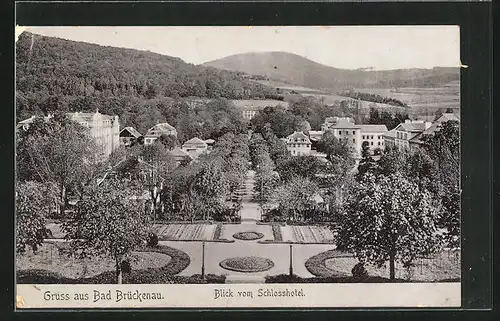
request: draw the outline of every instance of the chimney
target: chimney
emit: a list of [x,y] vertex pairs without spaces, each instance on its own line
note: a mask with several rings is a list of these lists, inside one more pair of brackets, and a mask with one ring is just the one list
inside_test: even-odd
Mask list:
[[432,122],[430,122],[426,121],[425,124],[425,130],[426,130],[432,126]]

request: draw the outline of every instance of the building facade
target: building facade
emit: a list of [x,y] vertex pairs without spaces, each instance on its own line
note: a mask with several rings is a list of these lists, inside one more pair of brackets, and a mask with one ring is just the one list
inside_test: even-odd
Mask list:
[[419,135],[423,132],[431,127],[432,123],[430,122],[426,122],[422,120],[410,120],[406,119],[404,123],[399,124],[395,129],[395,138],[394,142],[396,147],[401,150],[410,150],[410,141],[418,135]]
[[369,125],[363,124],[357,125],[350,120],[342,120],[328,127],[327,131],[333,132],[334,136],[341,140],[346,142],[356,157],[360,157],[363,143],[367,143],[371,151],[378,149],[384,150],[385,148],[384,138],[383,137],[388,131],[386,125]]
[[245,120],[250,120],[267,107],[276,107],[280,106],[286,109],[289,107],[289,103],[284,101],[276,100],[232,100],[232,102],[235,106],[241,112],[242,116]]
[[286,145],[288,150],[292,156],[310,155],[311,151],[311,142],[308,136],[301,132],[297,131],[290,135],[286,139]]
[[[115,116],[101,114],[97,109],[95,113],[86,113],[80,112],[68,113],[66,114],[69,119],[88,129],[88,134],[95,142],[101,153],[104,157],[108,157],[112,152],[120,146],[120,141],[119,137],[120,133],[119,126],[119,117],[115,115]],[[27,129],[34,120],[36,116],[29,118],[18,123],[19,128]],[[43,118],[47,120],[53,117],[49,115]]]
[[150,145],[154,143],[160,136],[165,135],[171,135],[177,137],[177,132],[175,128],[169,124],[167,123],[161,123],[156,125],[149,129],[144,137],[144,145]]

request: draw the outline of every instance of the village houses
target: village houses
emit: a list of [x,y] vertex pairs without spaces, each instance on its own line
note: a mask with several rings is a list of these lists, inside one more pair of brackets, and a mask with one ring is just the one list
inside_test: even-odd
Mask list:
[[154,126],[149,129],[144,137],[144,145],[150,145],[154,143],[160,136],[165,135],[169,135],[177,137],[177,132],[175,128],[169,124],[165,122],[166,123],[161,123]]

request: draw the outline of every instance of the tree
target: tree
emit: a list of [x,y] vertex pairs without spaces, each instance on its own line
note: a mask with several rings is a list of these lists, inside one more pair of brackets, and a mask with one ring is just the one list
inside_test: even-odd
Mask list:
[[361,180],[364,175],[368,172],[373,173],[376,177],[379,173],[379,168],[377,162],[373,159],[368,142],[364,141],[362,145],[362,157],[359,163],[358,168],[358,172],[356,175],[357,180]]
[[436,186],[434,186],[436,195],[441,201],[443,205],[443,211],[440,225],[447,229],[447,239],[451,246],[459,246],[460,240],[460,197],[461,193],[460,188],[460,142],[459,123],[455,121],[442,122],[440,129],[432,135],[428,135],[422,138],[424,142],[424,149],[435,165],[434,174],[431,179]]
[[180,144],[176,136],[172,135],[162,134],[158,139],[168,150],[172,150],[173,149]]
[[148,234],[149,225],[147,216],[143,215],[143,204],[141,200],[134,199],[134,197],[140,195],[141,191],[133,188],[119,181],[109,181],[87,192],[77,204],[77,211],[71,219],[63,223],[62,228],[66,234],[65,238],[69,241],[75,254],[81,257],[95,256],[109,256],[115,261],[117,283],[122,284],[122,276],[121,263],[133,250],[142,245]]
[[84,127],[68,119],[65,114],[57,113],[52,118],[46,119],[37,118],[26,131],[22,130],[18,131],[17,158],[19,180],[34,180],[42,182],[55,182],[58,186],[60,198],[61,215],[67,202],[68,191],[82,193],[83,189],[95,180],[99,174],[105,170],[106,164],[101,161],[101,156],[95,143],[89,136]]
[[354,165],[354,160],[352,152],[347,144],[347,141],[341,141],[335,136],[333,132],[327,130],[323,135],[317,146],[317,151],[322,152],[326,154],[329,161],[333,163],[340,158],[347,160]]
[[26,247],[30,247],[36,254],[38,247],[42,245],[45,234],[45,219],[48,214],[56,203],[57,199],[57,192],[55,187],[51,184],[44,184],[31,181],[26,182],[18,182],[16,185],[16,248],[17,252],[21,253],[25,252]]
[[282,185],[277,187],[274,191],[270,199],[270,204],[278,204],[278,210],[285,219],[293,220],[294,221],[303,220],[307,211],[315,210],[316,202],[313,197],[319,192],[319,186],[309,179],[297,176]]
[[380,267],[389,261],[390,269],[390,280],[395,279],[395,262],[401,262],[406,267],[410,266],[417,256],[430,254],[436,252],[440,247],[440,240],[435,223],[439,210],[434,202],[431,194],[426,189],[420,189],[416,183],[410,181],[398,172],[387,177],[383,176],[378,180],[371,173],[367,173],[360,182],[351,189],[351,194],[348,201],[342,210],[337,245],[340,250],[353,252],[361,262],[373,263]]
[[309,179],[313,181],[317,180],[318,174],[324,173],[326,167],[325,163],[315,156],[311,155],[305,155],[299,156],[291,157],[288,161],[281,164],[277,169],[281,179],[283,182],[287,182],[291,180],[297,176]]

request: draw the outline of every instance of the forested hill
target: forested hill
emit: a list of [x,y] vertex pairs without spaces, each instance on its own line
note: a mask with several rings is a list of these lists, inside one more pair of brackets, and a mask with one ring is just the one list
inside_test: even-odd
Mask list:
[[[68,110],[72,111],[91,110],[98,108],[102,112],[118,114],[122,119],[120,123],[130,125],[141,122],[140,118],[149,113],[155,115],[162,114],[166,119],[166,112],[157,105],[183,97],[192,97],[242,99],[274,98],[272,89],[245,79],[238,73],[185,63],[181,59],[144,51],[112,47],[43,36],[26,32],[21,34],[16,45],[16,100],[17,121],[33,115],[58,110]],[[154,120],[147,120],[147,127]]]
[[459,80],[460,68],[437,67],[432,69],[423,69],[375,70],[360,70],[340,69],[318,63],[298,55],[286,52],[263,52],[251,53],[233,55],[205,63],[204,65],[226,70],[243,72],[252,75],[256,75],[296,85],[319,89],[332,90],[344,90],[350,87],[369,88],[410,87],[432,87]]

